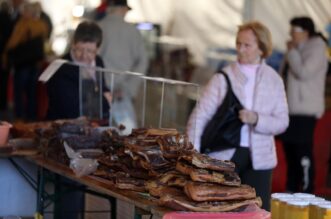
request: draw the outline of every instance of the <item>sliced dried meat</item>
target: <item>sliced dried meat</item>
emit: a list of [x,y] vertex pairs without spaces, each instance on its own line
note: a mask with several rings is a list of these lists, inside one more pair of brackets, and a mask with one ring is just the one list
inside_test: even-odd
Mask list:
[[176,170],[185,175],[190,175],[191,172],[194,171],[195,168],[191,164],[184,160],[179,160],[178,162],[177,160],[176,166]]
[[207,155],[199,153],[191,153],[193,154],[185,155],[182,156],[178,159],[183,159],[189,162],[195,166],[199,168],[214,170],[219,171],[234,171],[235,167],[235,165],[233,162],[226,160],[220,160],[212,158]]
[[155,180],[153,181],[149,181],[145,183],[145,187],[148,192],[149,190],[149,194],[156,197],[161,197],[165,195],[166,194],[172,194],[176,195],[177,194],[181,194],[185,195],[182,190],[178,189],[179,188],[167,186],[159,183],[159,181]]
[[129,190],[141,192],[145,192],[146,191],[145,186],[145,180],[138,179],[129,177],[116,177],[115,186],[116,188]]
[[159,203],[160,205],[168,207],[178,211],[185,211],[208,212],[219,212],[236,211],[236,210],[248,205],[255,204],[261,207],[262,203],[262,202],[260,198],[255,198],[239,201],[223,201],[201,202],[196,202],[191,200],[187,197],[184,195],[180,195],[166,194],[166,195],[160,197]]
[[169,186],[184,187],[186,183],[189,179],[188,177],[184,175],[179,172],[175,171],[170,171],[166,173],[161,175],[158,179],[159,183],[165,185]]
[[207,182],[216,183],[229,186],[240,186],[241,182],[240,178],[236,172],[219,172],[210,170],[202,169],[196,169],[196,168],[191,170],[190,175],[191,179],[194,181],[203,182]]
[[255,189],[247,185],[241,185],[240,187],[236,187],[224,186],[216,184],[208,183],[203,183],[190,181],[185,184],[184,189],[184,190],[188,197],[195,201],[213,201],[236,200],[240,200],[251,199],[256,197],[256,194]]

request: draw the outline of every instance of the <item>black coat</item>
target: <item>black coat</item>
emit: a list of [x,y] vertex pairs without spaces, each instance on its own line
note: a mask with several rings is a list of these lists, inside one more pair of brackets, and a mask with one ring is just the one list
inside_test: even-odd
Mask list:
[[[65,119],[69,119],[76,118],[80,116],[79,103],[79,67],[74,65],[68,64],[63,64],[47,83],[47,89],[49,101],[47,116],[47,120]],[[107,118],[109,114],[109,105],[107,101],[102,94],[103,108],[103,118]],[[96,58],[96,66],[101,67],[105,67],[102,60],[98,55]],[[62,58],[69,61],[72,61],[70,54],[67,54]],[[110,91],[105,85],[105,80],[103,80],[103,92]]]

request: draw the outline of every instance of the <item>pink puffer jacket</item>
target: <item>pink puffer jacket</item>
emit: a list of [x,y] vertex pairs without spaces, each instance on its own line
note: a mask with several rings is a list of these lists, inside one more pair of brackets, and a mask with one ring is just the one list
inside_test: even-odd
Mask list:
[[[277,159],[275,147],[274,136],[285,131],[289,123],[288,108],[283,82],[280,76],[269,66],[263,61],[257,73],[253,101],[253,111],[258,112],[258,122],[256,126],[250,126],[250,148],[253,167],[256,170],[271,169],[275,167],[277,163]],[[187,128],[187,134],[197,150],[200,151],[200,139],[205,126],[212,117],[223,100],[227,89],[226,83],[224,77],[220,74],[215,74],[208,83],[199,101],[190,117]],[[233,63],[225,68],[224,70],[228,75],[232,85],[235,94],[241,102],[245,102],[245,95],[243,91],[246,78],[240,71],[237,63]],[[218,152],[214,152],[208,155],[218,159],[230,160],[236,149],[229,149]]]

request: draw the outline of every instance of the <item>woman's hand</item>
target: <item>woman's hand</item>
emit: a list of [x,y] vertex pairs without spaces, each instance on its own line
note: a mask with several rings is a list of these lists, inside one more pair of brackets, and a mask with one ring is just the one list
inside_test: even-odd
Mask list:
[[297,47],[296,43],[294,42],[296,41],[290,40],[286,42],[287,50],[288,51],[292,49]]
[[244,109],[243,109],[239,111],[239,117],[242,122],[246,124],[252,125],[256,125],[258,120],[258,114],[256,112]]

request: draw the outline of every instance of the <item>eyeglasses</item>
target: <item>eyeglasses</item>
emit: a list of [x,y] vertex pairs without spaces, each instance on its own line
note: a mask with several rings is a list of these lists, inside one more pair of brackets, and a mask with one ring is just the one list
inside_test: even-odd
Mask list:
[[97,53],[97,49],[86,48],[78,47],[74,47],[73,49],[73,53],[74,51],[77,55],[81,55],[85,54],[89,56],[95,56]]

